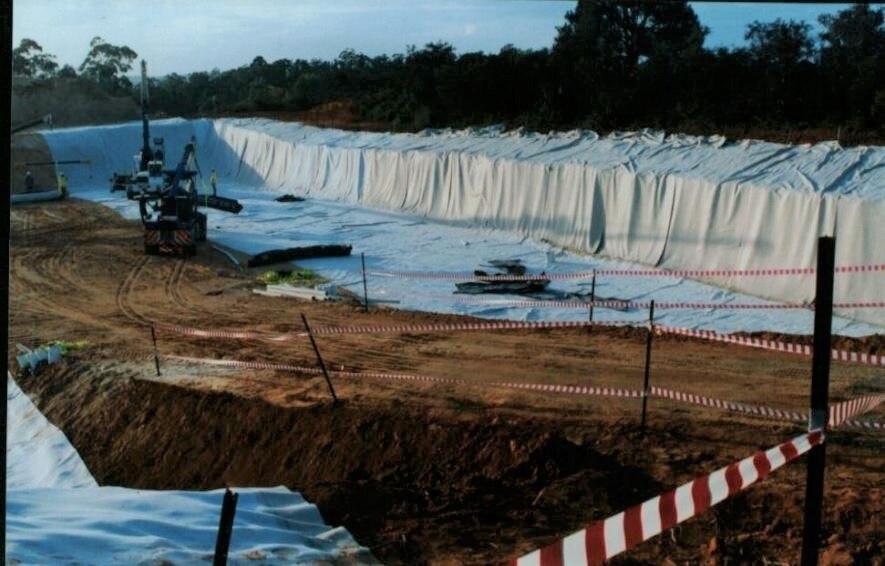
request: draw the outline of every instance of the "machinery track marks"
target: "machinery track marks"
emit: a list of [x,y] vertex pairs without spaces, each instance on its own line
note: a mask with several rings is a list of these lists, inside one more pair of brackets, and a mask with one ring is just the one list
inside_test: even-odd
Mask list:
[[141,325],[150,325],[151,321],[139,314],[130,304],[130,295],[134,284],[149,261],[151,256],[144,256],[137,260],[118,288],[116,295],[116,302],[118,310],[128,319]]

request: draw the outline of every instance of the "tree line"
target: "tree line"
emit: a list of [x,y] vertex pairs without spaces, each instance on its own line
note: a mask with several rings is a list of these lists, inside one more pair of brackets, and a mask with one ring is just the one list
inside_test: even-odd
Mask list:
[[[360,118],[396,130],[416,130],[428,127],[457,127],[498,123],[544,131],[584,127],[602,131],[646,127],[701,133],[767,128],[775,130],[848,127],[885,136],[885,10],[861,4],[818,18],[822,31],[815,36],[809,23],[801,21],[754,22],[745,29],[745,47],[707,49],[703,44],[708,31],[687,2],[649,2],[641,0],[580,0],[567,15],[550,48],[534,50],[505,46],[497,53],[457,53],[452,45],[440,42],[408,47],[405,53],[371,57],[348,48],[333,60],[280,59],[270,62],[259,56],[248,65],[225,71],[198,72],[150,79],[151,109],[171,115],[192,116],[232,113],[304,111],[329,102],[350,101]],[[114,46],[97,37],[79,69],[62,67],[34,41],[26,38],[13,53],[13,73],[38,78],[77,77],[97,83],[110,93],[139,95],[125,76],[138,55],[127,46]]]

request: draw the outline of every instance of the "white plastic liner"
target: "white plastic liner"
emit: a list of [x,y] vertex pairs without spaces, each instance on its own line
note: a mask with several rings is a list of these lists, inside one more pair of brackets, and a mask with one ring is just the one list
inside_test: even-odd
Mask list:
[[8,373],[7,384],[7,490],[37,488],[77,488],[98,487],[96,482],[76,451],[62,432],[48,421],[19,387]]
[[[257,119],[237,120],[155,122],[152,134],[166,137],[170,160],[191,134],[197,137],[202,169],[216,168],[223,188],[232,182],[258,191],[290,192],[408,214],[461,227],[491,229],[515,234],[567,250],[671,269],[747,269],[815,266],[817,236],[837,235],[837,264],[885,264],[885,228],[878,219],[885,218],[885,148],[840,148],[835,144],[792,146],[750,141],[726,146],[722,139],[664,135],[647,132],[600,137],[589,131],[546,135],[502,132],[494,130],[428,132],[416,135],[337,131]],[[92,166],[71,171],[71,191],[78,184],[94,187],[97,180],[131,165],[131,153],[139,147],[140,123],[119,126],[62,130],[44,133],[57,159],[93,158]],[[715,285],[774,300],[805,304],[813,300],[814,277],[737,277],[710,279]],[[885,272],[837,276],[837,301],[881,301]],[[836,313],[885,327],[883,309],[854,309]],[[476,266],[462,263],[450,268],[466,272]]]

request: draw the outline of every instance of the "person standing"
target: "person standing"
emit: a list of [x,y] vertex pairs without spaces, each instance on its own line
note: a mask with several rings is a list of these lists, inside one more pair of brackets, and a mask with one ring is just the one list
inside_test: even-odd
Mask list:
[[33,192],[34,186],[34,179],[31,171],[27,171],[25,175],[25,184],[26,192],[29,193]]
[[62,197],[63,198],[67,198],[68,194],[68,184],[66,176],[64,173],[59,173],[58,178],[58,185],[59,191]]
[[212,192],[213,196],[217,196],[217,175],[215,170],[214,167],[211,171],[210,178],[210,183],[212,188]]

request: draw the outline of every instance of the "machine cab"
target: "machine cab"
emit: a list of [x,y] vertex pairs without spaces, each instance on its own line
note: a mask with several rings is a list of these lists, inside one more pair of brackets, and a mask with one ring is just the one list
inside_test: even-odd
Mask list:
[[164,184],[164,175],[163,168],[164,164],[163,161],[157,160],[148,161],[148,183],[151,190],[158,190],[162,188]]

